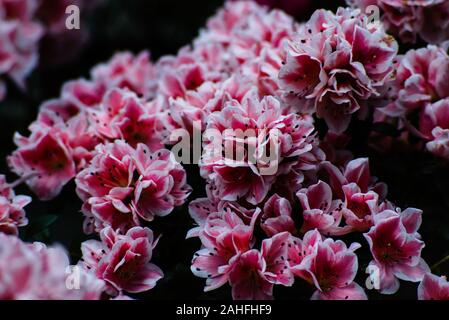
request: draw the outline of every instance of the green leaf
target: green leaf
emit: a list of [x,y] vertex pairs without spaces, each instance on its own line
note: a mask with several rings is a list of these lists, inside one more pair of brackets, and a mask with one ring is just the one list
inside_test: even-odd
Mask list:
[[45,231],[56,221],[58,217],[57,215],[47,214],[48,215],[43,215],[36,218],[31,221],[27,230],[27,237],[32,237],[44,232]]

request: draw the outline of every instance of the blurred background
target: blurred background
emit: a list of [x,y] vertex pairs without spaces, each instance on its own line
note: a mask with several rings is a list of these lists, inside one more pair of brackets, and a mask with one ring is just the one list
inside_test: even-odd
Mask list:
[[[81,29],[79,35],[66,34],[57,41],[49,37],[42,39],[40,50],[40,63],[27,80],[28,92],[22,92],[8,81],[8,97],[0,103],[0,172],[6,174],[10,182],[16,178],[8,170],[5,158],[15,149],[12,139],[15,131],[27,134],[27,126],[35,119],[41,102],[58,96],[61,87],[66,81],[89,76],[89,71],[94,65],[107,60],[116,52],[126,50],[136,53],[142,50],[150,50],[153,61],[166,54],[176,54],[179,48],[190,43],[196,36],[207,20],[223,4],[224,0],[197,0],[193,1],[165,0],[102,0],[95,8],[91,8],[82,16]],[[355,156],[369,156],[372,172],[389,186],[389,197],[402,207],[412,206],[424,209],[422,234],[427,244],[422,255],[431,266],[449,253],[449,172],[447,164],[440,163],[428,154],[418,153],[399,146],[391,153],[383,154],[370,148],[365,142],[370,129],[369,124],[361,122],[351,127],[351,131],[356,133],[350,147]],[[204,280],[194,277],[190,270],[190,261],[199,244],[198,239],[184,240],[186,231],[191,228],[192,222],[184,205],[165,218],[156,220],[150,227],[162,237],[154,256],[155,263],[163,269],[166,275],[155,288],[136,298],[171,299],[181,298],[198,299],[230,298],[229,287],[203,294]],[[40,202],[35,199],[26,209],[31,224],[21,230],[21,237],[27,241],[43,241],[47,243],[62,243],[70,253],[74,262],[80,257],[79,246],[86,237],[82,231],[82,215],[79,211],[81,204],[74,191],[75,187],[73,182],[66,186],[60,196],[49,202]],[[330,0],[260,0],[259,2],[284,9],[301,21],[307,20],[316,8],[334,9],[345,2]],[[309,299],[313,289],[298,285],[293,288],[279,288],[274,295],[279,299]],[[416,284],[403,284],[396,298],[416,298]],[[194,186],[203,186],[196,167],[187,168],[189,183]],[[449,262],[434,270],[441,273],[449,273]],[[15,191],[20,194],[31,194],[26,187],[22,186]],[[203,196],[204,192],[197,187],[191,197]],[[361,272],[359,283],[364,283],[366,276]],[[363,243],[364,239],[348,239]],[[368,263],[362,257],[361,265]]]

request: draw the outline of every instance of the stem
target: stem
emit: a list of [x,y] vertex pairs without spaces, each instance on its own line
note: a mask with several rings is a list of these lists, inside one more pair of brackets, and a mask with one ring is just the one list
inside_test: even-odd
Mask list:
[[448,261],[449,261],[449,255],[443,258],[432,266],[431,269],[433,271],[441,265]]
[[30,179],[38,175],[38,173],[36,172],[29,174],[20,178],[13,182],[9,184],[10,187],[14,189],[16,187]]
[[430,140],[430,138],[422,133],[415,127],[404,117],[402,120],[406,129],[413,135],[421,139],[426,140]]

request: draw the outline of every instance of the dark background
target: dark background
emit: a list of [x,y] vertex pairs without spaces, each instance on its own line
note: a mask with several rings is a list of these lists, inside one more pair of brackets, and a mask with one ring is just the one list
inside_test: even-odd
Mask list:
[[[27,135],[27,126],[35,119],[41,102],[58,96],[61,86],[68,80],[89,76],[89,70],[98,63],[108,60],[115,52],[129,50],[136,53],[145,49],[151,50],[153,61],[166,54],[175,54],[179,48],[191,42],[209,17],[222,5],[223,1],[215,0],[176,1],[172,0],[105,0],[80,27],[89,29],[90,37],[86,45],[72,61],[63,65],[50,65],[51,60],[42,53],[47,64],[41,64],[28,79],[28,92],[24,93],[17,90],[12,83],[8,83],[8,98],[0,104],[0,172],[7,174],[10,181],[16,178],[8,171],[5,158],[15,149],[12,139],[15,130]],[[356,156],[369,156],[372,172],[389,185],[389,198],[402,208],[412,206],[424,209],[422,235],[427,245],[422,255],[431,266],[449,253],[449,166],[427,154],[415,151],[399,145],[387,154],[372,150],[366,142],[367,134],[372,128],[368,123],[355,122],[349,130],[354,133],[350,148]],[[172,214],[151,224],[151,228],[162,237],[155,251],[154,262],[164,270],[165,276],[154,289],[135,297],[140,298],[170,299],[175,298],[201,299],[230,298],[229,286],[205,294],[202,290],[205,280],[194,277],[190,270],[190,260],[200,244],[197,239],[185,240],[185,234],[193,225],[187,213],[187,205],[175,210]],[[80,257],[79,244],[87,238],[82,232],[82,215],[79,211],[81,204],[74,191],[74,182],[67,185],[59,197],[49,202],[39,202],[36,198],[26,209],[31,224],[21,230],[21,237],[27,241],[43,241],[47,243],[62,243],[70,253],[74,263]],[[274,297],[290,299],[309,299],[313,289],[299,283],[292,288],[275,287]],[[311,6],[300,12],[292,12],[299,20],[307,20],[315,8],[335,8],[342,2],[336,1],[311,1]],[[191,199],[205,195],[200,188],[203,184],[196,167],[191,166],[187,168],[189,183],[195,187]],[[399,293],[392,298],[416,298],[416,285],[402,283]],[[365,268],[370,258],[360,255],[360,267]],[[22,186],[15,191],[22,194],[31,194],[26,187]],[[449,272],[449,263],[443,265],[437,273]],[[361,269],[359,284],[364,285],[365,275]],[[365,244],[363,237],[347,239]],[[380,298],[377,294],[370,293],[372,298]],[[270,1],[277,4],[283,1]]]

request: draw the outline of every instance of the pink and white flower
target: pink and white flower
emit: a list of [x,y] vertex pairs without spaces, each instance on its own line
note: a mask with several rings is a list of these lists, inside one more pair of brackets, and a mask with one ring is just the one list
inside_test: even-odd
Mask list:
[[344,233],[355,231],[365,231],[373,225],[374,221],[374,215],[379,211],[378,207],[385,199],[387,192],[387,188],[385,184],[377,181],[377,178],[371,175],[369,167],[369,162],[367,158],[360,158],[349,161],[341,170],[334,165],[327,161],[322,163],[322,167],[327,172],[330,186],[331,186],[333,198],[341,200],[338,210],[342,216],[343,220],[346,225],[339,230]]
[[445,276],[440,277],[430,273],[424,274],[424,276],[418,287],[418,300],[449,300],[449,284]]
[[371,228],[369,232],[364,234],[374,258],[369,265],[377,268],[379,277],[380,292],[384,294],[393,294],[398,290],[400,285],[398,279],[415,282],[421,281],[429,268],[426,263],[421,257],[421,251],[424,246],[424,242],[420,238],[416,232],[420,225],[420,215],[410,211],[405,212],[401,215],[394,211],[390,210],[385,210],[377,215],[375,225]]
[[[302,249],[301,254],[306,253],[301,262],[292,268],[293,272],[301,276],[312,284],[317,288],[311,299],[336,300],[362,300],[367,299],[365,292],[354,280],[358,269],[358,262],[357,257],[354,251],[361,246],[357,243],[354,243],[348,248],[345,243],[339,240],[335,241],[330,238],[323,240],[316,231],[311,230],[304,238],[310,239],[304,243],[306,247]],[[316,241],[309,241],[313,239]]]
[[236,261],[236,257],[252,248],[254,222],[260,212],[255,212],[249,224],[246,224],[238,208],[224,205],[224,207],[218,208],[213,211],[209,212],[209,208],[204,200],[199,199],[190,205],[190,212],[199,225],[199,229],[196,228],[188,233],[188,237],[194,236],[198,236],[202,242],[203,248],[195,253],[192,263],[191,270],[196,276],[207,279],[206,282],[205,291],[213,290],[221,286],[227,282],[231,271]]
[[304,221],[300,232],[306,233],[307,231],[317,229],[323,234],[330,235],[336,235],[345,233],[347,231],[339,226],[342,218],[342,203],[340,199],[333,200],[332,191],[328,184],[320,180],[318,183],[298,191],[297,196],[299,199],[303,210],[302,214]]
[[126,234],[122,234],[114,231],[111,227],[107,227],[100,232],[101,242],[96,240],[88,240],[82,244],[83,259],[79,263],[80,266],[93,273],[97,278],[105,281],[108,285],[108,290],[111,295],[116,295],[122,291],[133,293],[142,292],[152,289],[163,276],[162,270],[151,262],[152,252],[157,243],[157,239],[155,240],[152,232],[149,228],[135,227],[128,230]]
[[430,141],[426,144],[427,149],[435,155],[445,158],[449,158],[449,96],[448,98],[442,99],[432,104],[427,105],[422,115],[420,123],[420,131],[429,138]]
[[148,52],[143,51],[136,56],[129,52],[123,52],[115,54],[108,62],[98,65],[92,69],[91,74],[93,81],[104,84],[108,88],[126,88],[145,98],[150,98],[154,97],[157,88],[156,75],[156,70],[150,60],[150,56]]
[[[58,98],[43,103],[27,137],[15,134],[17,149],[8,159],[11,169],[22,178],[11,185],[0,174],[0,299],[126,299],[125,293],[140,293],[152,289],[163,276],[163,271],[152,262],[153,251],[158,241],[151,230],[143,226],[183,205],[191,192],[184,169],[164,147],[171,133],[200,131],[204,134],[200,173],[205,180],[207,198],[199,198],[190,203],[189,212],[196,224],[185,237],[197,237],[202,244],[191,260],[191,273],[205,280],[204,292],[230,284],[233,299],[273,299],[274,285],[292,286],[296,277],[314,287],[313,299],[367,299],[365,292],[355,281],[359,266],[357,254],[359,243],[346,244],[338,238],[352,232],[364,233],[373,258],[368,267],[378,270],[381,294],[390,294],[398,291],[399,279],[421,283],[417,292],[421,299],[447,299],[447,280],[431,275],[421,253],[424,244],[418,231],[423,211],[412,208],[402,210],[386,199],[386,186],[371,175],[368,158],[354,159],[348,148],[349,136],[343,134],[355,113],[362,119],[370,119],[373,109],[375,121],[388,121],[419,136],[433,153],[449,158],[449,59],[443,47],[429,46],[397,57],[397,43],[378,23],[359,10],[341,8],[335,13],[317,10],[307,23],[300,25],[281,11],[269,9],[248,1],[229,1],[209,22],[191,46],[184,47],[176,55],[163,57],[153,64],[146,51],[136,55],[126,51],[91,69],[90,79],[72,80],[64,85]],[[82,258],[75,267],[80,269],[81,291],[66,288],[66,270],[71,267],[65,250],[37,244],[29,245],[4,233],[18,234],[17,228],[27,223],[23,208],[30,202],[29,197],[15,195],[13,187],[23,181],[43,200],[52,199],[74,177],[85,217],[84,232],[100,232],[100,240],[89,240],[82,243]],[[25,77],[35,64],[40,25],[35,24],[35,3],[31,0],[0,0],[0,70],[0,76],[6,75],[23,87]],[[447,33],[431,35],[437,24],[446,26],[446,3],[441,0],[411,1],[379,0],[355,0],[363,8],[371,4],[380,4],[388,28],[406,38],[420,37],[430,42],[439,42]],[[62,19],[41,16],[56,33]],[[314,116],[324,119],[329,130],[321,133],[321,122],[314,123]],[[5,94],[4,82],[0,78],[0,100]],[[426,18],[433,18],[432,23],[423,25]],[[411,122],[419,118],[416,130]]]
[[370,191],[363,193],[360,188],[356,183],[351,183],[342,187],[345,196],[345,200],[343,206],[343,214],[345,222],[352,230],[361,231],[365,231],[373,225],[373,215],[376,214],[374,207],[375,208],[379,202],[379,196],[375,191]]
[[232,288],[232,295],[234,299],[241,300],[239,299],[251,300],[255,299],[259,300],[272,299],[272,293],[274,284],[280,284],[286,286],[291,286],[294,281],[293,275],[290,271],[287,261],[287,256],[288,242],[291,236],[287,231],[276,235],[263,241],[261,252],[255,249],[247,251],[233,258],[234,261],[232,269],[229,275],[229,282]]
[[391,117],[402,117],[411,113],[415,110],[422,112],[426,105],[448,97],[449,93],[448,75],[449,69],[449,57],[443,49],[435,46],[429,46],[427,47],[409,51],[399,60],[395,79],[389,84],[391,88],[386,95],[392,102],[379,110]]
[[265,276],[266,264],[260,252],[254,249],[244,253],[241,255],[236,257],[236,262],[229,276],[229,281],[232,288],[232,295],[235,300],[262,300],[271,299],[272,297],[273,284],[268,281]]
[[276,194],[272,195],[265,204],[263,210],[261,217],[261,227],[264,231],[268,237],[270,237],[282,232],[286,231],[292,234],[296,233],[295,224],[291,216],[291,212],[292,210],[290,202],[287,199],[280,197]]
[[76,174],[72,151],[68,144],[68,135],[57,128],[51,129],[43,128],[39,131],[33,132],[29,139],[16,134],[15,141],[19,148],[8,158],[8,162],[12,170],[20,176],[29,178],[25,181],[41,200],[47,200],[56,196],[67,182],[71,180]]
[[156,130],[157,120],[157,110],[151,110],[149,105],[145,105],[143,101],[133,92],[121,89],[111,89],[104,97],[99,109],[91,112],[91,115],[96,124],[95,127],[99,135],[109,140],[122,139],[134,147],[141,143],[145,144],[152,150],[157,150],[162,148],[161,138]]
[[262,240],[261,253],[266,265],[264,275],[269,282],[286,286],[292,286],[294,282],[294,276],[290,269],[289,252],[293,238],[289,232],[281,232],[269,238]]
[[21,195],[16,195],[11,185],[7,183],[4,175],[0,175],[0,232],[13,235],[18,235],[18,227],[24,226],[28,224],[28,220],[26,216],[25,212],[23,208],[31,202],[31,198],[27,196]]
[[174,208],[183,204],[191,192],[191,188],[187,183],[186,173],[184,169],[174,158],[172,153],[165,149],[161,149],[151,154],[149,149],[140,143],[136,150],[135,160],[138,174],[141,176],[135,184],[134,197],[132,203],[138,215],[147,221],[151,221],[155,216],[165,216],[171,212]]
[[386,185],[383,183],[377,182],[377,178],[371,175],[368,158],[358,158],[350,161],[346,164],[342,170],[333,165],[329,162],[323,162],[322,166],[327,172],[329,176],[329,183],[338,197],[343,198],[344,195],[343,186],[353,183],[357,185],[361,192],[367,192],[371,190],[378,190],[380,195],[385,196],[386,190]]

